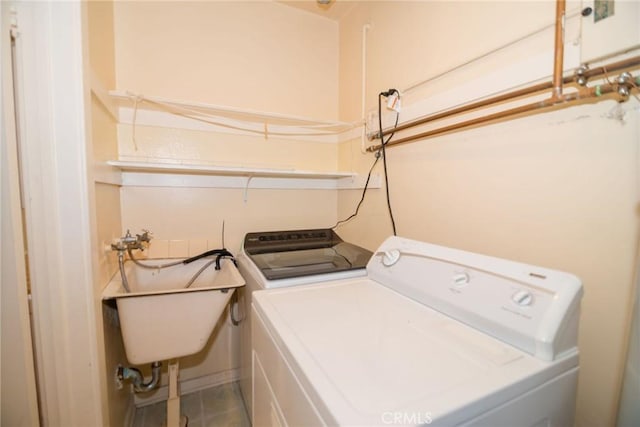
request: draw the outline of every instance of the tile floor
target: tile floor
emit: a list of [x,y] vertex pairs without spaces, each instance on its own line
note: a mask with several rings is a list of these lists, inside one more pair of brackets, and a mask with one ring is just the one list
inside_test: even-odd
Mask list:
[[[234,382],[182,395],[181,400],[181,413],[189,417],[188,427],[251,427],[238,384]],[[142,407],[136,409],[133,427],[160,427],[166,419],[166,401]]]

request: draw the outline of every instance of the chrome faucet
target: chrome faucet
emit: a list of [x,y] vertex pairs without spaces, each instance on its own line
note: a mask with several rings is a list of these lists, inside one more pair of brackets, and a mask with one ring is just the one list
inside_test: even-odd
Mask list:
[[150,242],[152,233],[148,230],[143,230],[143,234],[136,234],[135,237],[130,233],[130,230],[127,230],[125,236],[121,237],[116,243],[112,243],[111,246],[112,250],[115,250],[119,252],[123,252],[134,249],[143,250],[145,249],[145,244],[148,244]]
[[148,230],[144,229],[141,231],[144,232],[140,235],[141,234],[136,234],[136,238],[141,250],[143,249],[142,247],[143,243],[150,243],[152,236],[152,232]]
[[126,234],[116,242],[111,244],[111,249],[118,252],[118,262],[123,286],[126,292],[130,292],[130,290],[124,267],[125,255],[128,251],[131,255],[131,250],[136,249],[143,251],[145,249],[145,245],[150,242],[152,233],[148,230],[142,230],[144,234],[136,234],[135,238],[128,229]]

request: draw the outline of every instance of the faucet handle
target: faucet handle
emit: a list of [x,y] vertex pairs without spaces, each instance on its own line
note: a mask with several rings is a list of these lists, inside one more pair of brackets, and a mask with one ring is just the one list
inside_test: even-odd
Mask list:
[[145,242],[149,243],[152,238],[153,233],[149,230],[145,229],[142,229],[143,234],[142,235],[138,234],[136,235],[139,242]]

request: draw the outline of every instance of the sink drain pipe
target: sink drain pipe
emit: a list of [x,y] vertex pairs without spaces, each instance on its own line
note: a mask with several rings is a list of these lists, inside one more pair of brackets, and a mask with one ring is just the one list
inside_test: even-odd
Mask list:
[[130,380],[132,381],[135,392],[147,392],[152,390],[158,385],[161,375],[161,370],[162,362],[154,362],[151,364],[152,370],[152,377],[150,381],[146,383],[144,381],[144,377],[138,368],[124,367],[119,365],[117,369],[117,377],[119,381]]

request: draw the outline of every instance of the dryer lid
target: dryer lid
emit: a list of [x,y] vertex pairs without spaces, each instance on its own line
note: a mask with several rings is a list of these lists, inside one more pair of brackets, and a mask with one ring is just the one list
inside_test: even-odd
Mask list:
[[570,367],[577,366],[577,354],[558,362],[545,362],[438,312],[366,278],[340,281],[310,286],[255,292],[253,298],[255,309],[281,345],[290,366],[312,389],[312,400],[329,411],[325,416],[333,419],[324,421],[341,425],[381,424],[384,410],[415,414],[429,412],[432,417],[440,419],[460,415],[458,410],[464,407],[469,416],[469,406],[484,400],[513,398],[527,388],[542,384]]

